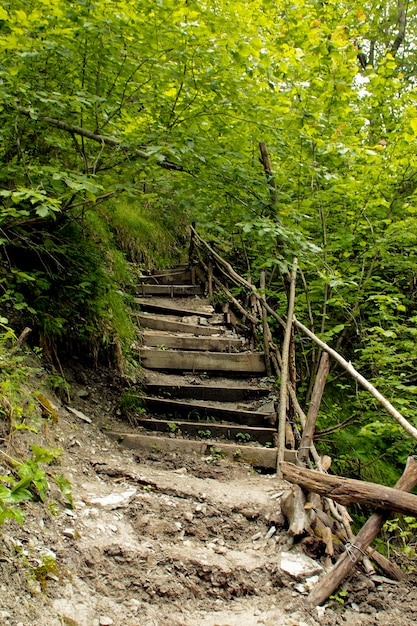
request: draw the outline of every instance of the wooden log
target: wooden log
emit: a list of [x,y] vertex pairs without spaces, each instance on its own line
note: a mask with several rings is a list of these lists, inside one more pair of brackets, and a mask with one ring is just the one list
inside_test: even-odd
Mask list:
[[[271,367],[271,361],[269,351],[269,327],[267,319],[267,312],[265,308],[260,305],[262,314],[263,336],[263,343],[265,356],[266,372],[267,376],[270,377],[272,372]],[[266,278],[265,272],[263,269],[260,274],[260,287],[263,292],[262,297],[264,301],[266,298],[265,294]]]
[[310,405],[307,416],[307,420],[303,432],[301,442],[299,448],[298,459],[301,465],[305,465],[308,458],[311,446],[313,440],[316,422],[326,381],[330,367],[330,359],[327,352],[323,352],[321,358],[314,386],[311,399]]
[[366,551],[369,558],[376,563],[379,568],[383,570],[386,575],[395,580],[401,581],[406,579],[406,575],[403,570],[380,553],[375,549],[369,547]]
[[[345,551],[341,556],[335,565],[324,577],[310,594],[307,599],[309,603],[315,606],[322,605],[332,593],[334,593],[341,583],[361,557],[363,553],[379,533],[384,523],[389,517],[389,512],[380,510],[371,516],[359,532],[355,539],[351,544],[349,551]],[[409,457],[403,474],[395,486],[397,490],[407,492],[414,488],[417,483],[417,462],[415,457]]]
[[390,511],[396,511],[410,516],[417,517],[417,496],[399,490],[374,483],[330,475],[291,464],[282,462],[281,467],[284,478],[308,490],[333,499],[342,504],[347,505],[354,503],[368,504],[377,508],[386,509]]
[[302,489],[297,485],[293,485],[291,489],[281,497],[281,510],[289,522],[288,535],[291,537],[298,536],[304,533],[310,526],[314,513],[312,510],[305,507],[306,503],[306,496]]
[[290,291],[288,301],[288,319],[283,341],[281,374],[280,387],[280,400],[278,424],[278,444],[277,467],[277,476],[282,479],[282,473],[281,464],[284,458],[285,442],[285,427],[287,415],[287,406],[288,392],[287,387],[289,370],[288,366],[289,358],[289,352],[292,329],[292,320],[294,311],[295,295],[296,279],[298,260],[295,256],[293,263],[293,267],[291,275]]

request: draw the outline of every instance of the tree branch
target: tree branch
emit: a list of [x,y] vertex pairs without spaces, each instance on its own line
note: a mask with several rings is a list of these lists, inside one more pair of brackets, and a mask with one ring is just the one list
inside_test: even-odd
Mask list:
[[[97,134],[81,126],[69,124],[61,120],[41,115],[34,118],[38,121],[43,122],[56,127],[69,133],[79,135],[97,142],[103,144],[132,152],[137,156],[145,160],[149,160],[153,155],[149,154],[145,151],[121,142],[113,137]],[[186,171],[181,165],[165,160],[159,160],[156,164],[165,169],[177,171]],[[20,106],[14,108],[21,114],[33,119],[33,112]]]

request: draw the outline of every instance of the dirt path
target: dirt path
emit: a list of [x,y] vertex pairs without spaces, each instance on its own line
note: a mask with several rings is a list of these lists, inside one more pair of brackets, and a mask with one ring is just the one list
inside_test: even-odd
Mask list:
[[[57,425],[43,427],[37,436],[39,445],[60,446],[63,450],[60,471],[71,480],[76,509],[63,508],[58,491],[48,510],[36,503],[28,503],[24,528],[9,522],[2,526],[0,624],[16,626],[184,626],[303,626],[342,624],[360,626],[369,624],[410,625],[417,622],[417,591],[414,586],[415,576],[400,584],[357,575],[349,583],[343,605],[335,599],[326,609],[307,608],[305,600],[308,583],[304,577],[298,580],[282,570],[281,554],[287,541],[278,495],[288,487],[273,476],[255,474],[249,467],[218,460],[163,455],[157,452],[147,455],[124,451],[98,429],[113,420],[111,400],[104,380],[99,385],[87,384],[88,396],[78,402],[78,407],[94,420],[88,425],[61,406]],[[57,566],[42,574],[46,554]]]

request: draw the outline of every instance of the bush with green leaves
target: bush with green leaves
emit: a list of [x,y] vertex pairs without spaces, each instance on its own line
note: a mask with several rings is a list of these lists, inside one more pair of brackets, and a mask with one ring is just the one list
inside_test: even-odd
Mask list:
[[7,320],[2,317],[1,326],[3,331],[0,335],[0,420],[3,444],[0,448],[0,464],[3,471],[0,475],[0,525],[7,519],[13,519],[20,523],[24,522],[24,502],[36,500],[46,505],[50,488],[49,481],[53,480],[59,489],[67,506],[73,506],[71,485],[64,475],[47,469],[50,464],[56,465],[59,461],[62,452],[59,448],[44,447],[30,443],[26,456],[17,458],[9,453],[7,445],[11,438],[19,437],[19,431],[26,431],[37,433],[40,428],[39,419],[46,420],[35,413],[39,404],[35,387],[30,383],[38,369],[26,363],[27,357],[14,350],[16,339],[15,333],[7,326]]

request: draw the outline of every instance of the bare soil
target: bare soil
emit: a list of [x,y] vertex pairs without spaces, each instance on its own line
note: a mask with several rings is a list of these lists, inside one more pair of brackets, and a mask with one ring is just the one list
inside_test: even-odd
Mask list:
[[[280,496],[289,486],[272,475],[260,475],[245,465],[214,459],[126,451],[106,437],[105,431],[116,424],[120,386],[108,372],[68,372],[72,398],[71,404],[93,420],[89,424],[71,413],[55,398],[59,416],[57,422],[44,421],[37,435],[30,433],[30,442],[62,448],[61,466],[53,469],[71,480],[75,509],[65,506],[61,494],[53,488],[48,507],[32,501],[26,505],[24,526],[8,521],[1,527],[0,568],[0,624],[18,626],[165,626],[305,626],[347,624],[357,626],[376,624],[405,626],[417,623],[417,577],[415,571],[410,572],[406,581],[399,583],[380,577],[368,577],[357,569],[344,586],[345,596],[339,594],[324,607],[309,607],[306,602],[308,587],[316,581],[298,580],[282,571],[280,556],[288,540],[279,502]],[[17,455],[29,435],[19,433],[13,443]],[[45,563],[57,563],[55,567],[41,569]]]

